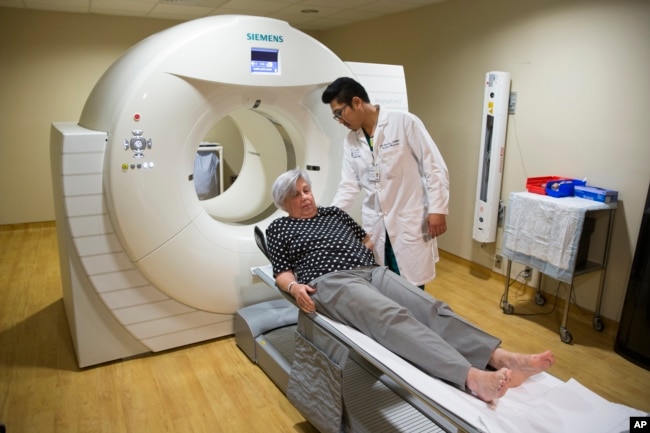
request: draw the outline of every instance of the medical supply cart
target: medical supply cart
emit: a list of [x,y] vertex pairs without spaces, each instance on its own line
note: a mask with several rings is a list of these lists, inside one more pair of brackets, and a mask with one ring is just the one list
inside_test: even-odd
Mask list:
[[[573,337],[567,328],[568,313],[574,289],[575,277],[593,272],[600,272],[593,326],[598,331],[602,331],[604,327],[600,314],[616,202],[607,203],[575,197],[554,197],[526,192],[510,193],[504,232],[503,249],[502,254],[507,260],[507,264],[504,293],[501,300],[501,308],[505,314],[514,314],[514,307],[508,300],[512,262],[520,263],[538,270],[540,274],[539,286],[535,298],[536,305],[545,305],[545,299],[541,291],[543,278],[550,277],[567,284],[569,288],[559,334],[564,343],[571,343]],[[599,218],[599,214],[605,214],[605,236],[599,238],[603,241],[602,252],[595,260],[591,260],[589,238],[592,227],[590,223]]]

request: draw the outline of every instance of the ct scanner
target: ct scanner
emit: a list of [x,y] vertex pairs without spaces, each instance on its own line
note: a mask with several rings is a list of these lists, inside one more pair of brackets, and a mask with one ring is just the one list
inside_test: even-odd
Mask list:
[[[344,128],[332,120],[329,108],[319,100],[325,86],[339,76],[358,76],[366,71],[369,82],[388,83],[399,91],[387,91],[387,102],[400,106],[406,97],[402,67],[346,63],[319,42],[279,20],[234,15],[209,17],[184,23],[149,37],[130,49],[105,72],[88,98],[79,122],[54,122],[51,131],[51,156],[65,304],[79,365],[83,367],[152,351],[159,351],[233,333],[233,316],[240,307],[279,297],[275,290],[251,276],[250,268],[267,263],[253,241],[253,224],[265,228],[278,214],[270,195],[271,182],[282,172],[299,165],[309,170],[319,202],[330,203],[338,180]],[[223,144],[225,159],[234,152],[242,154],[236,181],[221,195],[199,202],[192,179],[193,161],[200,143],[215,132]]]

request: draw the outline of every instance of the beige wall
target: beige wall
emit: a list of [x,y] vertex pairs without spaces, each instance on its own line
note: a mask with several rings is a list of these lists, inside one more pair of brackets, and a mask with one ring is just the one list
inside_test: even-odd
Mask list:
[[[588,178],[592,184],[620,190],[621,203],[617,212],[603,310],[605,317],[619,318],[650,175],[650,84],[650,51],[646,48],[650,37],[650,3],[644,0],[493,0],[452,0],[415,11],[321,33],[319,38],[344,60],[405,65],[411,110],[424,120],[446,159],[451,175],[451,213],[448,232],[440,240],[441,249],[490,267],[490,256],[499,252],[501,239],[483,248],[471,238],[480,130],[484,72],[503,69],[512,73],[512,90],[518,92],[517,112],[509,121],[502,197],[507,200],[510,191],[523,191],[526,177],[553,174]],[[0,9],[0,224],[54,220],[49,161],[49,135],[51,121],[77,121],[89,92],[104,71],[128,48],[147,36],[172,25],[173,21]],[[578,303],[593,309],[596,278],[588,278],[578,289]]]
[[[611,319],[619,317],[650,178],[650,48],[650,2],[609,0],[494,0],[451,0],[407,13],[325,32],[320,39],[344,60],[404,64],[411,111],[421,117],[439,146],[450,170],[451,198],[448,233],[438,240],[442,249],[491,268],[493,254],[500,252],[501,232],[496,243],[482,246],[471,238],[478,163],[484,76],[487,71],[500,70],[512,73],[512,90],[519,92],[516,114],[509,116],[502,198],[507,201],[510,192],[524,190],[526,178],[530,176],[561,175],[587,179],[590,184],[618,190],[621,201],[616,214],[602,313]],[[577,300],[580,305],[594,310],[598,273],[578,279]]]
[[54,121],[78,121],[88,95],[102,74],[123,52],[142,39],[176,23],[168,20],[122,18],[107,16],[33,11],[0,7],[0,132],[0,224],[55,220],[49,154],[50,125]]

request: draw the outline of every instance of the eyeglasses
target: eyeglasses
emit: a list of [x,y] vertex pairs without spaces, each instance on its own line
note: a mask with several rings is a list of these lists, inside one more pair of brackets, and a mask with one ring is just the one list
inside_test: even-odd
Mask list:
[[349,106],[349,104],[345,104],[344,106],[340,108],[335,110],[332,112],[333,116],[333,119],[336,121],[340,121],[341,118],[342,120],[343,113],[345,110],[345,108]]

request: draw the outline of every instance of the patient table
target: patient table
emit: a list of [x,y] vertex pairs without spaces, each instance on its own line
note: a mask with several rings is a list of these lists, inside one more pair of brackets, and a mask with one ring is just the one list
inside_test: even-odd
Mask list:
[[[237,311],[235,319],[235,333],[237,344],[252,361],[257,363],[307,419],[322,432],[352,431],[357,432],[455,432],[460,431],[477,432],[469,424],[432,402],[427,402],[399,376],[384,368],[382,364],[353,340],[334,322],[321,315],[302,313],[290,300],[280,299],[250,306]],[[254,268],[253,273],[269,284],[275,286],[270,267]]]
[[[268,375],[309,422],[322,432],[418,432],[555,433],[585,431],[596,433],[614,433],[628,430],[629,416],[645,416],[644,412],[606,401],[573,380],[563,382],[546,373],[535,375],[522,385],[513,389],[495,403],[487,404],[464,392],[424,373],[360,332],[317,313],[307,314],[300,312],[289,295],[280,291],[284,298],[251,305],[238,310],[235,319],[235,338],[240,349]],[[276,288],[271,265],[251,269],[252,273],[271,286]]]

